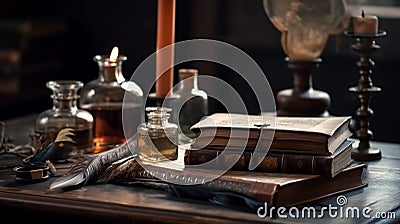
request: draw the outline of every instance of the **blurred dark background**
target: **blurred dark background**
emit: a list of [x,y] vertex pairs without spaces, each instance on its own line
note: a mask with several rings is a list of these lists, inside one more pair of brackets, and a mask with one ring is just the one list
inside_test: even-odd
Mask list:
[[[31,113],[38,113],[52,107],[51,92],[45,86],[46,81],[60,79],[78,79],[85,83],[97,77],[98,68],[92,57],[99,54],[109,54],[114,46],[118,46],[121,54],[127,55],[128,59],[123,66],[124,75],[128,78],[142,62],[156,50],[156,22],[157,0],[137,1],[30,1],[13,0],[0,2],[0,101],[0,121]],[[270,84],[274,93],[292,86],[292,75],[286,65],[280,42],[280,34],[268,19],[260,0],[177,0],[175,42],[197,38],[208,38],[226,42],[239,48],[248,54],[259,64]],[[382,49],[373,54],[375,64],[372,77],[375,85],[382,88],[382,92],[372,96],[371,107],[375,113],[371,120],[371,128],[374,133],[373,139],[383,141],[400,142],[399,128],[400,118],[395,110],[398,93],[396,89],[400,79],[395,66],[400,64],[398,40],[400,40],[399,19],[396,11],[390,15],[380,15],[379,28],[388,31],[388,36],[377,40]],[[348,87],[356,85],[358,78],[356,65],[357,55],[349,48],[352,40],[342,34],[329,37],[328,43],[321,57],[323,62],[314,73],[314,88],[328,92],[331,97],[330,113],[334,115],[353,115],[358,105],[358,98],[348,91]],[[218,65],[202,62],[194,62],[177,66],[177,68],[189,66],[198,68],[201,74],[212,74],[230,83],[243,97],[250,112],[257,113],[256,104],[252,95],[233,71]],[[210,101],[210,113],[225,110],[216,102]],[[31,30],[27,24],[32,24]]]

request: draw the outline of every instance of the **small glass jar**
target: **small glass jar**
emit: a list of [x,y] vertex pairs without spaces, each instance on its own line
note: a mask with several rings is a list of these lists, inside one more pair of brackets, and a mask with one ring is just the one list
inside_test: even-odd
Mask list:
[[[83,88],[81,92],[80,107],[88,111],[93,115],[94,119],[93,138],[94,138],[93,153],[99,153],[110,149],[125,142],[125,141],[136,133],[138,125],[144,120],[143,105],[143,93],[140,87],[132,81],[126,81],[122,72],[122,63],[128,58],[120,54],[114,61],[105,55],[98,55],[94,57],[94,61],[98,63],[99,69],[98,78],[87,83]],[[130,124],[124,125],[123,114],[127,115],[129,122],[125,122]],[[124,101],[124,96],[129,99]]]
[[171,108],[163,107],[146,107],[147,117],[147,122],[142,123],[138,128],[138,138],[139,158],[144,161],[152,162],[156,162],[168,160],[176,160],[178,157],[178,140],[177,125],[168,121],[170,116]]
[[88,111],[77,108],[77,103],[79,96],[77,91],[83,87],[83,83],[81,81],[71,80],[59,80],[55,81],[50,81],[45,85],[54,92],[51,96],[53,100],[53,107],[40,113],[37,118],[35,124],[35,132],[39,138],[38,145],[45,145],[55,140],[60,130],[64,128],[73,128],[72,132],[68,137],[72,139],[75,143],[71,152],[83,153],[92,151],[93,137],[92,133],[93,123],[93,116]]
[[174,90],[174,94],[177,95],[177,99],[171,102],[172,108],[172,114],[171,121],[175,123],[179,126],[179,142],[184,144],[185,143],[189,143],[196,135],[189,129],[202,118],[208,114],[208,96],[206,92],[198,88],[198,69],[179,69],[178,72],[180,81],[177,86]]

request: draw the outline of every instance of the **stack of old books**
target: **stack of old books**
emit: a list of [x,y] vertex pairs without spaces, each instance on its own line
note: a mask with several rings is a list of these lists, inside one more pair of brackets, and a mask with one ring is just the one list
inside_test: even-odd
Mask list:
[[223,180],[234,180],[238,182],[242,181],[249,189],[234,189],[242,193],[263,200],[271,204],[289,206],[308,202],[332,195],[366,186],[361,179],[364,164],[355,164],[351,158],[351,152],[354,141],[350,138],[352,134],[349,128],[351,116],[311,117],[272,117],[257,115],[252,115],[217,113],[207,117],[190,128],[198,136],[191,145],[190,149],[186,150],[184,159],[185,165],[191,168],[209,163],[208,168],[217,169],[230,169],[218,179]]

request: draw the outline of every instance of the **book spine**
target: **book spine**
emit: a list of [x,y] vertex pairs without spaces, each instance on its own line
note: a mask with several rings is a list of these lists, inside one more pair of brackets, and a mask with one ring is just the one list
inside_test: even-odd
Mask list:
[[[315,174],[327,176],[331,176],[332,162],[332,158],[328,156],[310,155],[279,153],[273,153],[269,152],[266,156],[261,159],[262,162],[252,171],[264,172],[287,173]],[[201,149],[199,150],[187,150],[185,154],[185,165],[199,165],[210,161],[216,158],[215,164],[216,168],[223,167],[227,167],[227,164],[234,159],[238,159],[236,163],[233,165],[232,170],[249,171],[249,162],[252,156],[263,156],[245,151],[240,156],[239,152],[227,152],[222,157],[221,150],[207,149]]]
[[[247,151],[253,151],[256,147],[258,143],[259,139],[228,138],[230,137],[210,137],[206,136],[198,137],[198,135],[191,145],[192,148],[223,148],[231,144],[228,148],[243,148]],[[321,155],[327,155],[331,154],[326,144],[322,144],[320,143],[307,140],[307,141],[295,139],[290,139],[288,138],[284,140],[280,140],[274,139],[271,143],[271,148],[287,151],[293,151],[302,153],[306,152]]]

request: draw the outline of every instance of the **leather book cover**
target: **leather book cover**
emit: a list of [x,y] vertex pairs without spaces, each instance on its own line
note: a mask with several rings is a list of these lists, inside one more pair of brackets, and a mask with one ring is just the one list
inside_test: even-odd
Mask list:
[[[327,117],[278,117],[259,115],[252,115],[228,113],[215,113],[203,119],[191,127],[191,131],[193,131],[197,137],[192,144],[193,148],[206,148],[212,146],[225,146],[229,143],[229,147],[245,147],[250,150],[254,149],[259,139],[261,140],[270,141],[272,148],[283,150],[293,150],[311,152],[322,154],[332,154],[341,143],[352,135],[349,127],[351,116]],[[260,136],[262,127],[263,132],[263,136]]]
[[320,175],[292,174],[254,172],[236,171],[231,171],[213,181],[206,184],[208,188],[215,190],[228,190],[246,195],[258,200],[266,202],[270,205],[281,206],[293,206],[313,201],[333,195],[361,188],[367,186],[367,183],[363,183],[362,179],[362,175],[365,164],[354,164],[345,169],[333,178],[324,177]]
[[[335,154],[325,156],[323,155],[301,154],[289,153],[269,152],[266,156],[262,158],[262,162],[252,171],[263,172],[294,173],[313,174],[318,174],[329,177],[334,177],[339,172],[349,165],[352,161],[351,156],[351,151],[354,140],[345,140],[334,153]],[[222,155],[223,150],[215,149],[205,149],[190,149],[186,150],[184,160],[186,165],[197,165],[206,163],[215,160],[214,164],[216,169],[222,168],[223,170],[233,160],[238,161],[233,165],[232,170],[249,170],[249,162],[252,156],[263,156],[245,150],[243,153],[230,150],[223,154]]]
[[[362,181],[362,175],[365,164],[354,164],[346,168],[333,178],[325,177],[321,175],[299,174],[273,173],[241,171],[228,171],[220,176],[210,179],[210,175],[216,174],[205,170],[186,168],[182,170],[177,170],[146,164],[141,164],[135,159],[130,159],[114,169],[107,182],[119,184],[129,184],[139,180],[143,182],[145,180],[156,181],[173,185],[186,186],[197,186],[202,188],[211,192],[230,192],[242,195],[261,202],[266,202],[270,205],[285,206],[291,206],[313,201],[336,194],[364,187],[368,185]],[[178,185],[175,181],[180,180]]]

